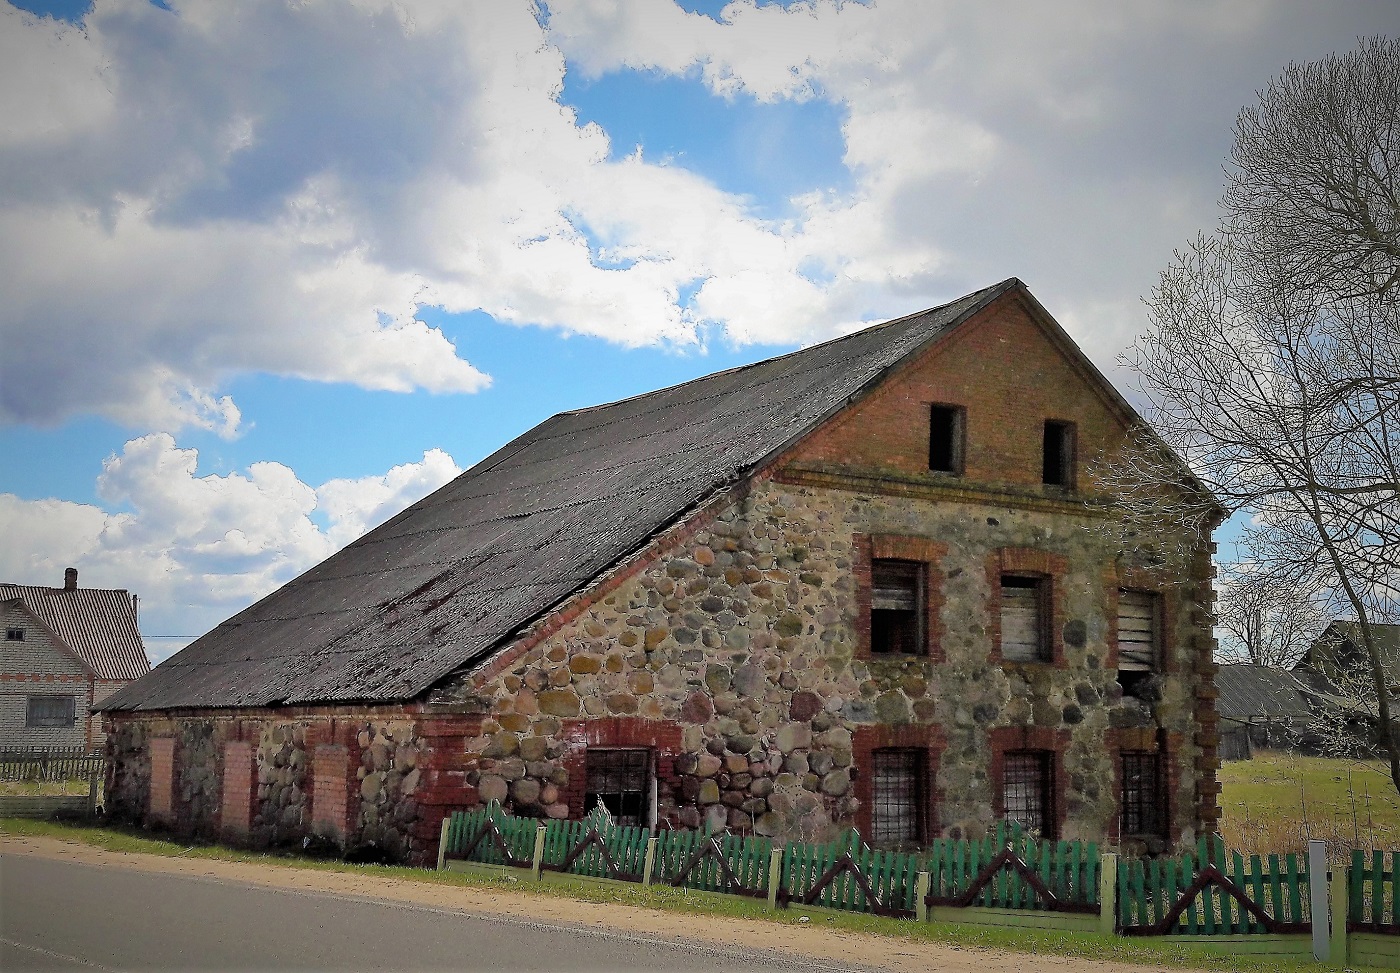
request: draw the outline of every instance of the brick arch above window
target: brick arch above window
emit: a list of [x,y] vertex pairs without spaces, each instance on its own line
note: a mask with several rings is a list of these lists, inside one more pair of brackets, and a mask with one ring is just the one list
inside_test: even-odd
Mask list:
[[873,819],[875,752],[883,750],[914,750],[923,752],[924,817],[921,826],[923,841],[929,841],[940,833],[940,810],[943,805],[943,795],[936,782],[941,759],[947,745],[945,730],[940,726],[925,724],[910,724],[892,725],[881,724],[858,726],[853,736],[852,751],[852,786],[859,804],[855,817],[856,829],[864,836],[871,836]]

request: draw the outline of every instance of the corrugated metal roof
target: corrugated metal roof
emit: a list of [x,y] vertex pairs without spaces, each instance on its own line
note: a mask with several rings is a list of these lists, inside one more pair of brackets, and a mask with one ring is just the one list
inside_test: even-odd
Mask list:
[[17,598],[50,628],[102,679],[135,680],[150,671],[130,594],[124,589],[77,588],[73,589],[7,584],[0,584],[0,602]]
[[1217,710],[1221,718],[1239,720],[1262,719],[1300,719],[1309,717],[1311,713],[1307,700],[1306,689],[1292,673],[1276,668],[1250,664],[1220,665],[1215,680],[1218,693]]
[[593,580],[706,497],[746,475],[764,460],[878,383],[891,368],[1006,292],[1023,286],[1014,278],[937,309],[899,319],[788,355],[606,405],[556,415],[508,444],[445,486],[199,639],[103,704],[104,709],[154,709],[412,699],[443,676],[484,658],[511,635]]

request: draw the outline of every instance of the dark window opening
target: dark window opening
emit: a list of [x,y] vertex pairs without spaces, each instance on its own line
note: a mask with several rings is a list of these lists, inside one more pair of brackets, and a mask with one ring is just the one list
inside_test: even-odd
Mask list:
[[1046,421],[1044,425],[1043,454],[1043,483],[1068,488],[1074,487],[1074,456],[1075,442],[1074,427],[1072,423],[1056,421]]
[[1149,752],[1124,752],[1122,756],[1122,781],[1120,834],[1124,837],[1165,837],[1165,821],[1161,775],[1161,766],[1158,754]]
[[923,749],[880,749],[873,752],[873,775],[871,821],[871,841],[877,847],[891,849],[911,849],[923,845],[926,798],[925,770],[928,756]]
[[1002,658],[1007,661],[1044,662],[1052,660],[1046,620],[1047,580],[1040,578],[1004,574],[1001,578],[1001,640]]
[[1048,837],[1055,834],[1052,799],[1053,789],[1053,768],[1052,753],[1041,750],[1009,751],[1004,756],[1002,789],[1005,820],[1017,822],[1029,831]]
[[75,696],[37,695],[27,697],[26,718],[26,727],[68,727],[74,725],[76,721]]
[[964,467],[965,410],[960,406],[932,405],[931,412],[929,454],[929,467],[931,471],[962,475]]
[[24,641],[25,637],[25,630],[22,628],[6,628],[6,641]]
[[877,654],[916,654],[921,652],[924,644],[924,565],[917,562],[893,560],[873,560],[872,564],[871,613],[870,618],[871,652]]
[[632,826],[646,826],[650,824],[650,749],[590,749],[586,751],[587,781],[584,813],[591,812],[601,800],[617,824]]

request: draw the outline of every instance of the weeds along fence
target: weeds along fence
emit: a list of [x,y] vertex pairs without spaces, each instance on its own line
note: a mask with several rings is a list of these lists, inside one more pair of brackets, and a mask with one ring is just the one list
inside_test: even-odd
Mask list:
[[0,781],[47,781],[90,780],[103,776],[105,758],[101,752],[89,752],[80,747],[50,748],[0,751]]
[[[1229,951],[1265,956],[1345,959],[1353,932],[1353,959],[1400,969],[1400,898],[1396,891],[1400,854],[1354,852],[1350,867],[1328,874],[1320,842],[1312,850],[1313,864],[1323,872],[1316,890],[1308,858],[1297,855],[1244,856],[1228,851],[1219,836],[1203,839],[1188,853],[1168,858],[1120,860],[1091,842],[1042,841],[1005,822],[981,839],[938,839],[925,850],[908,853],[870,849],[853,830],[828,843],[775,842],[763,837],[681,830],[652,833],[645,828],[618,826],[602,815],[573,821],[519,819],[494,804],[452,814],[443,824],[438,867],[527,869],[538,880],[546,873],[683,888],[766,900],[770,908],[821,908],[901,918],[1189,939]],[[1313,910],[1318,910],[1323,924],[1314,933]]]

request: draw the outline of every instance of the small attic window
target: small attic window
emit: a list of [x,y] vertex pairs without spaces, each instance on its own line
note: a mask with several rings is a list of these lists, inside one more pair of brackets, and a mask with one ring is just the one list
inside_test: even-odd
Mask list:
[[1053,420],[1047,420],[1044,425],[1043,442],[1043,484],[1071,489],[1075,486],[1075,427],[1073,423]]
[[930,409],[929,470],[936,472],[960,475],[964,472],[965,408],[954,405],[933,404]]
[[25,630],[21,627],[8,627],[6,630],[6,641],[25,641]]

